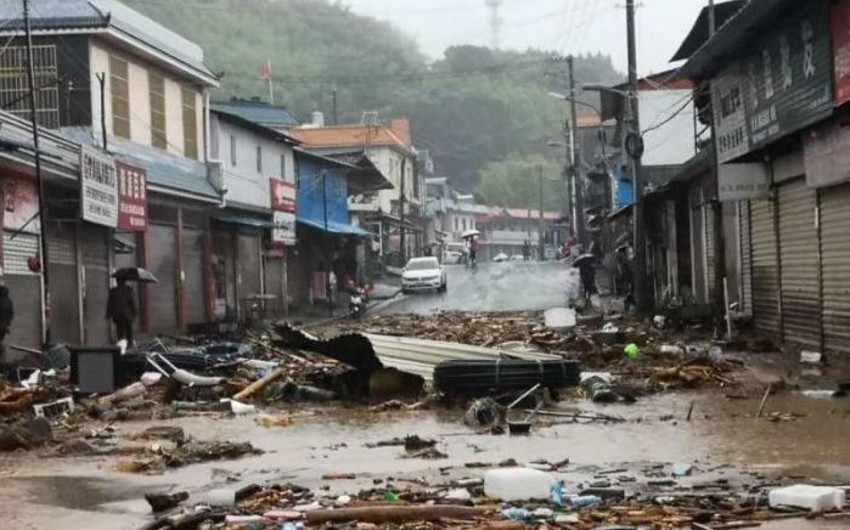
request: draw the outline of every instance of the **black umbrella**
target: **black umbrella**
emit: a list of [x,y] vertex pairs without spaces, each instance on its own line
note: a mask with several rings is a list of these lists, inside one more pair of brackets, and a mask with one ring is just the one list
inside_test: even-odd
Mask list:
[[578,267],[581,264],[587,260],[591,260],[595,259],[595,255],[587,253],[589,254],[583,254],[578,257],[574,260],[572,264],[574,267]]
[[112,275],[116,280],[144,282],[145,283],[159,283],[157,278],[149,271],[143,268],[137,267],[132,267],[128,268],[123,268],[118,270]]

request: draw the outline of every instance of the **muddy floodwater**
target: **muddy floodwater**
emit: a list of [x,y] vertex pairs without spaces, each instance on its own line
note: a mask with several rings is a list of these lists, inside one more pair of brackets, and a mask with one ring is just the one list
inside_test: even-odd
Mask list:
[[[681,484],[723,477],[740,484],[752,484],[782,476],[797,476],[802,483],[850,484],[850,399],[819,400],[786,393],[772,397],[765,411],[791,413],[801,416],[792,421],[772,422],[753,418],[759,399],[728,399],[719,391],[696,394],[669,394],[644,399],[633,405],[599,406],[583,401],[559,405],[565,410],[581,410],[621,416],[629,421],[619,424],[555,424],[536,427],[529,437],[517,437],[476,434],[460,422],[461,411],[436,411],[371,413],[360,410],[329,409],[306,412],[293,410],[295,424],[286,428],[262,428],[249,416],[220,419],[199,417],[156,423],[179,425],[197,439],[251,441],[266,454],[240,460],[194,465],[153,477],[115,472],[116,457],[80,457],[60,458],[29,455],[7,456],[0,460],[0,495],[7,529],[135,529],[148,520],[148,507],[141,496],[151,490],[188,490],[196,500],[212,489],[237,488],[248,484],[290,482],[313,488],[328,486],[330,496],[373,486],[374,478],[404,486],[404,479],[423,478],[433,485],[448,480],[440,468],[452,478],[480,476],[483,471],[463,467],[470,462],[495,463],[512,457],[523,464],[540,458],[553,462],[569,458],[571,463],[558,476],[569,484],[579,484],[603,469],[624,468],[641,482],[640,470],[654,463],[693,463],[697,471]],[[366,443],[413,434],[438,440],[438,449],[450,456],[443,460],[404,459],[401,447],[367,448]],[[841,528],[841,524],[813,523],[795,520],[761,528]],[[119,424],[122,438],[148,427],[148,423]],[[356,473],[355,480],[321,481],[322,474]],[[692,401],[695,405],[691,423],[684,420]]]

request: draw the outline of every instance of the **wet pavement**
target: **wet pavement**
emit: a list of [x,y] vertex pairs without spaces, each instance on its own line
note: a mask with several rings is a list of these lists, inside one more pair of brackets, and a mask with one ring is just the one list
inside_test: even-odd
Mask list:
[[509,311],[542,310],[566,305],[571,290],[577,289],[578,281],[577,271],[565,264],[548,262],[540,263],[507,262],[479,264],[474,270],[455,265],[446,266],[448,279],[448,289],[446,293],[416,293],[407,295],[401,300],[382,310],[382,314],[399,313],[427,313],[437,311]]
[[[252,483],[294,483],[313,488],[329,486],[331,495],[373,487],[373,479],[398,479],[424,478],[433,484],[453,478],[481,476],[483,470],[463,468],[469,462],[496,463],[512,457],[522,464],[540,458],[555,462],[569,457],[571,464],[555,475],[572,485],[587,480],[600,470],[624,467],[641,482],[640,470],[653,463],[694,463],[698,472],[681,482],[685,484],[705,481],[719,476],[752,484],[762,481],[742,471],[753,471],[772,476],[796,476],[800,482],[842,484],[850,483],[850,400],[818,400],[787,393],[770,398],[765,412],[790,412],[801,416],[793,421],[775,423],[753,418],[759,398],[729,400],[719,390],[697,394],[668,394],[647,398],[633,405],[601,406],[583,401],[562,403],[564,410],[581,410],[622,416],[630,421],[620,424],[560,424],[536,427],[530,437],[495,436],[473,432],[460,423],[461,411],[374,413],[353,410],[327,409],[311,412],[294,412],[295,424],[288,428],[261,428],[250,416],[227,419],[193,418],[157,423],[179,425],[199,439],[249,441],[267,452],[263,455],[239,460],[195,465],[152,477],[114,472],[118,457],[38,458],[34,456],[6,457],[0,461],[0,492],[6,520],[15,529],[135,529],[147,520],[148,508],[141,495],[150,490],[188,490],[197,501],[209,490],[240,487]],[[450,456],[444,460],[404,459],[402,447],[366,448],[366,443],[414,434],[438,440],[437,448]],[[841,528],[796,520],[761,528]],[[356,480],[321,481],[322,474],[357,473]],[[123,436],[146,428],[148,423],[119,424]],[[683,421],[692,400],[695,404],[692,422]],[[439,468],[452,467],[447,477],[440,474]]]

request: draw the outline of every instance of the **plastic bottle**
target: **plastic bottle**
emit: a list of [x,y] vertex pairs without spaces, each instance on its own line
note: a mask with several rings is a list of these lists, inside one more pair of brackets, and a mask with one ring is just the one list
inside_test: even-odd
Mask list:
[[569,497],[568,500],[569,504],[574,508],[597,507],[601,502],[601,498],[597,496],[591,495],[586,495],[584,496],[577,496]]
[[552,486],[557,483],[552,476],[544,472],[528,468],[507,468],[488,471],[484,477],[484,489],[487,497],[503,500],[507,502],[534,499],[542,500],[550,498]]
[[521,521],[525,521],[531,519],[532,515],[528,510],[522,508],[510,507],[502,510],[502,515],[506,518],[512,520]]

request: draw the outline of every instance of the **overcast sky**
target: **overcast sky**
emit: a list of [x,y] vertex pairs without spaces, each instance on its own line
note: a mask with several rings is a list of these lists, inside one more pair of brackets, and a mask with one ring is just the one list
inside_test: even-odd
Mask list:
[[[625,31],[625,0],[502,0],[502,48],[523,50],[530,47],[570,54],[601,52],[611,56],[618,70],[625,73],[627,57]],[[353,11],[391,22],[415,38],[424,52],[433,58],[439,58],[446,47],[459,44],[489,45],[491,41],[490,12],[483,0],[343,0]],[[669,60],[689,30],[706,0],[638,0],[638,69],[641,74],[656,73],[670,68]]]

